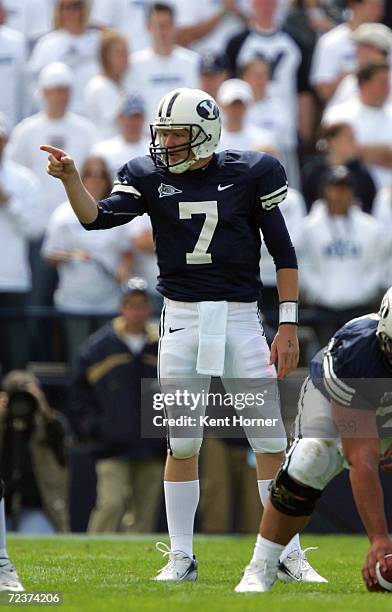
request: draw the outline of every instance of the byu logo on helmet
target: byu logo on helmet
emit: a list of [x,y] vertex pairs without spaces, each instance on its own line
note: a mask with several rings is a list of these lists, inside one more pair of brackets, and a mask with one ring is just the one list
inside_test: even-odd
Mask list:
[[219,109],[212,99],[206,99],[202,101],[197,105],[197,113],[203,118],[209,120],[216,120],[219,116]]

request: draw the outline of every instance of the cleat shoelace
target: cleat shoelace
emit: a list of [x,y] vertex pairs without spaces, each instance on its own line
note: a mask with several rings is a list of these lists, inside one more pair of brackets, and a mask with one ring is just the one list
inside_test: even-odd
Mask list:
[[[307,551],[314,550],[318,550],[318,547],[308,547],[304,550],[298,549],[294,553],[290,553],[287,558],[288,559],[297,561],[297,565],[294,571],[290,571],[300,581],[303,571],[308,571],[310,567],[306,555]],[[295,558],[294,556],[295,553]]]
[[160,574],[165,570],[171,569],[179,555],[184,556],[184,553],[181,551],[171,551],[170,547],[166,543],[162,542],[157,542],[155,546],[158,551],[162,553],[163,557],[169,557],[168,563],[157,572]]

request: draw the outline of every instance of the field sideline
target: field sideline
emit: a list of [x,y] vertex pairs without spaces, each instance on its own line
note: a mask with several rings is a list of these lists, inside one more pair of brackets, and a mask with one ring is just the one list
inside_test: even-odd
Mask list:
[[[316,569],[331,581],[327,585],[277,584],[272,593],[240,595],[233,592],[253,547],[254,537],[196,537],[195,551],[200,563],[198,583],[170,584],[156,584],[150,580],[165,563],[155,549],[155,542],[167,538],[155,535],[151,537],[117,536],[113,537],[63,536],[49,538],[8,536],[8,549],[27,592],[61,591],[64,602],[59,608],[64,611],[111,612],[177,611],[206,612],[249,612],[265,610],[278,612],[333,611],[351,612],[392,610],[392,594],[368,594],[362,582],[360,568],[368,545],[364,537],[314,535],[303,537],[303,546],[319,546],[319,550],[309,554],[309,558]],[[42,606],[29,605],[27,609],[42,609]]]

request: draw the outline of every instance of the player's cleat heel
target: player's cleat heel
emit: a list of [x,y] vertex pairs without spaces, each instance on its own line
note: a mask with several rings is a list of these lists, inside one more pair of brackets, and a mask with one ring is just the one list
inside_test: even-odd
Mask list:
[[235,589],[235,592],[239,593],[260,592],[267,592],[271,590],[276,578],[277,569],[276,565],[272,565],[266,561],[253,561],[246,567],[240,582]]
[[328,583],[328,580],[321,576],[310,564],[307,559],[306,554],[307,550],[317,550],[317,547],[309,547],[302,551],[302,550],[298,548],[290,552],[284,560],[279,563],[278,574],[278,580],[285,582],[298,582],[321,583]]
[[14,566],[9,559],[0,559],[0,591],[6,591],[23,592],[24,588],[17,574],[16,570]]
[[195,557],[191,558],[185,553],[181,551],[172,551],[164,542],[157,542],[156,547],[159,552],[163,553],[163,556],[169,558],[168,562],[158,573],[154,580],[157,581],[193,581],[197,580],[198,574],[198,564]]

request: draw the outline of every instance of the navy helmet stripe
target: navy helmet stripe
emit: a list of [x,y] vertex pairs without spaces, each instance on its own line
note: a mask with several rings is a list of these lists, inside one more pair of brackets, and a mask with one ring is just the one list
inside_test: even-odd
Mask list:
[[164,98],[161,103],[159,107],[158,114],[159,117],[162,117],[162,113],[163,107],[165,100],[165,98]]
[[177,98],[180,94],[180,91],[177,91],[172,97],[170,101],[169,102],[166,112],[166,116],[167,118],[171,117],[171,114],[174,103]]

